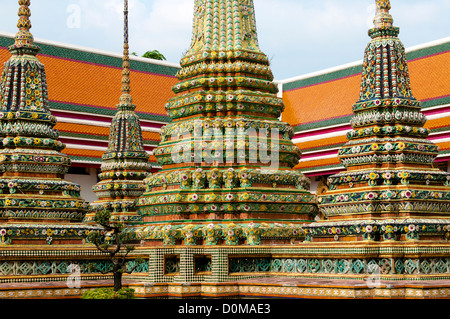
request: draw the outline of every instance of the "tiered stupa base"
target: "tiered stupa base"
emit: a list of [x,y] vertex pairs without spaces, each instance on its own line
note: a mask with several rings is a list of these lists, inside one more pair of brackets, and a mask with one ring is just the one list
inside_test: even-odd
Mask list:
[[[173,246],[138,248],[132,258],[139,255],[150,259],[136,273],[124,276],[124,286],[135,289],[137,298],[291,298],[385,299],[389,298],[423,299],[450,298],[449,257],[450,247],[449,243],[413,242],[402,243],[398,242],[320,243],[295,243],[294,245],[229,246]],[[112,286],[111,275],[103,275],[99,272],[109,266],[108,261],[93,247],[71,245],[45,248],[36,246],[31,251],[13,245],[1,250],[3,262],[0,268],[0,296],[5,299],[56,298],[80,298],[84,290]],[[94,272],[87,271],[87,263],[95,263],[100,271]],[[77,275],[71,270],[70,266],[80,265],[81,274]]]
[[143,217],[144,225],[130,230],[130,239],[146,241],[146,245],[168,245],[183,244],[188,246],[203,245],[225,245],[236,246],[244,244],[257,245],[262,243],[285,244],[300,238],[301,225],[312,222],[317,210],[315,196],[304,189],[308,180],[301,174],[294,171],[283,171],[266,174],[256,169],[229,169],[225,170],[215,169],[201,169],[160,173],[147,179],[149,188],[138,201],[138,212]]
[[248,297],[259,298],[275,297],[280,298],[359,298],[364,299],[381,298],[450,298],[450,288],[449,261],[450,243],[409,243],[391,242],[378,243],[372,242],[346,243],[304,243],[296,242],[292,245],[232,246],[199,246],[193,247],[175,246],[141,249],[140,253],[151,256],[148,277],[129,277],[142,282],[131,286],[136,289],[137,295],[147,298],[244,298]]

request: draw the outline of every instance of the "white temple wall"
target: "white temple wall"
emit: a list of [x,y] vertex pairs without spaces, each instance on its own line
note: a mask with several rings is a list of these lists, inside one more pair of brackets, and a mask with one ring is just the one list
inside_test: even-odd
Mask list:
[[66,174],[65,177],[66,180],[79,184],[81,187],[81,195],[84,200],[92,203],[98,199],[96,195],[91,188],[98,182],[98,170],[95,168],[84,168],[85,172],[68,172],[72,174]]

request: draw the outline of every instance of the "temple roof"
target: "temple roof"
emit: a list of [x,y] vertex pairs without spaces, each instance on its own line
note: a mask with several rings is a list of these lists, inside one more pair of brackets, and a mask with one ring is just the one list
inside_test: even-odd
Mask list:
[[[121,94],[121,84],[122,56],[118,54],[42,40],[35,40],[41,49],[38,58],[46,66],[49,91],[49,106],[58,121],[56,128],[60,131],[61,139],[68,147],[63,151],[70,156],[74,165],[90,165],[100,166],[102,153],[107,150],[109,125],[117,110],[116,106]],[[137,105],[136,112],[141,120],[145,149],[150,153],[159,142],[159,131],[162,126],[171,121],[165,110],[165,104],[169,98],[173,96],[172,87],[177,81],[175,76],[180,67],[176,64],[136,57],[131,56],[131,80],[134,84],[133,89],[133,102]],[[10,55],[7,48],[14,43],[14,34],[0,33],[0,63],[7,61]],[[151,161],[157,160],[152,156]]]

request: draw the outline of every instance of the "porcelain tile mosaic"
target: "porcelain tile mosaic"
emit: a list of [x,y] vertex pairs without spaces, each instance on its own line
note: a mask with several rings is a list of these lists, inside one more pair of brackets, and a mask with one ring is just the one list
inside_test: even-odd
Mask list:
[[257,37],[253,1],[230,1],[208,0],[195,2],[192,45],[180,62],[182,67],[178,74],[179,83],[172,89],[177,95],[168,101],[166,108],[173,121],[162,129],[162,142],[154,153],[163,170],[145,179],[147,189],[137,202],[138,211],[147,225],[129,231],[130,238],[172,245],[181,241],[186,245],[240,245],[244,243],[258,246],[265,238],[274,241],[288,242],[297,236],[299,224],[312,221],[317,212],[316,198],[308,191],[310,182],[304,175],[292,169],[299,161],[301,155],[297,147],[292,143],[293,131],[289,125],[278,120],[284,108],[282,99],[277,96],[278,89],[274,82],[268,58],[259,48]]

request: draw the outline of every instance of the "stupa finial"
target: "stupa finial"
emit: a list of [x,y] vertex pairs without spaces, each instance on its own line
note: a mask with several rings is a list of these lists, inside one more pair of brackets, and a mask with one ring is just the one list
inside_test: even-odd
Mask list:
[[389,11],[391,9],[391,5],[389,0],[376,0],[376,14],[374,22],[376,28],[386,28],[393,27],[393,19]]
[[33,44],[34,40],[33,36],[30,31],[31,27],[32,27],[30,19],[31,14],[30,5],[30,0],[19,0],[18,2],[20,6],[18,13],[19,18],[17,26],[19,30],[18,31],[15,37],[15,46],[21,47],[26,45],[30,46]]
[[390,0],[376,0],[376,2],[377,8],[390,10],[391,8]]
[[120,106],[127,106],[132,107],[132,98],[130,94],[131,93],[130,78],[130,58],[129,54],[128,19],[128,0],[124,0],[124,43],[123,60],[122,83],[121,92],[122,90],[122,95],[120,99]]
[[29,8],[30,4],[30,0],[19,0],[19,4],[20,6],[18,14],[19,18],[19,20],[17,26],[18,27],[20,31],[28,31],[32,28],[30,20],[31,12]]

